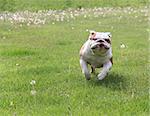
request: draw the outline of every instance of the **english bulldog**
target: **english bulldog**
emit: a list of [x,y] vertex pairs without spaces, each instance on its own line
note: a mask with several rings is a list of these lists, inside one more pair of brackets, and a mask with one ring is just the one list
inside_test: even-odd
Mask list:
[[100,80],[104,79],[111,68],[113,63],[112,58],[112,52],[111,41],[111,37],[112,37],[110,32],[102,32],[90,31],[90,34],[88,39],[81,48],[80,51],[80,63],[82,71],[82,72],[87,80],[90,80],[91,75],[89,69],[88,70],[88,65],[91,65],[91,73],[93,73],[95,72],[95,68],[102,68],[101,72],[98,75],[98,80]]

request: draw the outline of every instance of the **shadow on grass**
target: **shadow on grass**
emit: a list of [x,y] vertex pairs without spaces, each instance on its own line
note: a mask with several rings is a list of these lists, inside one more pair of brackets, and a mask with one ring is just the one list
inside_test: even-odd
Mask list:
[[92,81],[92,85],[99,86],[103,86],[110,89],[115,90],[126,90],[127,88],[127,84],[126,79],[123,75],[114,73],[113,71],[112,73],[111,73],[106,77],[102,80],[101,81],[97,80],[93,79],[95,80],[90,80]]

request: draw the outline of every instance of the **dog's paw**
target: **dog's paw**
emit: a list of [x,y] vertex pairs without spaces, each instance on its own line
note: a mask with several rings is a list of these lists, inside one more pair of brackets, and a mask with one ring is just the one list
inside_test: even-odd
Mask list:
[[103,80],[106,76],[108,74],[100,73],[98,76],[98,80]]
[[85,76],[86,80],[90,80],[91,77],[90,74],[85,74]]

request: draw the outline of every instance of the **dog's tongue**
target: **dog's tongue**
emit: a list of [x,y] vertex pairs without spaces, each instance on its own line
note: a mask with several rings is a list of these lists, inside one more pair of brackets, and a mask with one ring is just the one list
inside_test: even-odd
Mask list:
[[102,44],[99,45],[100,48],[109,49],[106,45]]

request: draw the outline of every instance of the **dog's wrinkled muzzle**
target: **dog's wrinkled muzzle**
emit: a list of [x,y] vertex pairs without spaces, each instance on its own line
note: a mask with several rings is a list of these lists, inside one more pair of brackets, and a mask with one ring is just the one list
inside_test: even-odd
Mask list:
[[97,43],[99,44],[95,44],[91,46],[92,51],[93,50],[97,48],[102,49],[109,49],[109,47],[102,43]]

